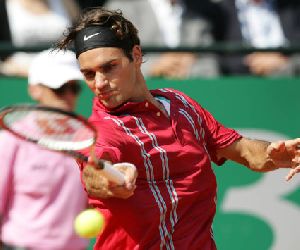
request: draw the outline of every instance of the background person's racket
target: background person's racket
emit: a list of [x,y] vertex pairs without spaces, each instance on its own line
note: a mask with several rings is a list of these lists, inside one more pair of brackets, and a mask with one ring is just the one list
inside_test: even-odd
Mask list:
[[[96,129],[84,118],[74,113],[55,108],[36,105],[16,105],[3,108],[0,111],[0,126],[21,139],[35,143],[47,149],[64,153],[83,161],[87,162],[89,158],[79,152],[81,150],[88,149],[93,153],[93,147],[96,141],[97,135]],[[110,164],[106,161],[99,159],[94,160],[96,167],[102,169],[103,173],[109,180],[121,185],[124,183],[124,175]]]

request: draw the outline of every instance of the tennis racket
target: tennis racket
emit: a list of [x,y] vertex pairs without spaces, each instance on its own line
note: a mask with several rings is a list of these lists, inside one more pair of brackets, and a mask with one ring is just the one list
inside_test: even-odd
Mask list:
[[[37,105],[23,104],[21,105],[17,105],[5,107],[0,110],[0,127],[8,131],[19,138],[36,144],[47,149],[67,154],[82,161],[86,162],[88,161],[88,157],[78,151],[88,149],[93,155],[94,147],[98,135],[96,129],[83,117],[72,112],[66,111],[56,108]],[[106,161],[94,158],[94,166],[103,170],[102,174],[114,183],[121,185],[124,183],[124,175],[110,164]]]

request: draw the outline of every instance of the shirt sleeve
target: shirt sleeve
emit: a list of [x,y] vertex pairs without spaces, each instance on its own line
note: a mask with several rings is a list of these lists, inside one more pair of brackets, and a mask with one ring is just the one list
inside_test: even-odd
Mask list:
[[13,174],[13,167],[18,149],[18,145],[17,140],[11,135],[6,132],[2,131],[1,133],[0,131],[0,157],[1,161],[0,166],[1,171],[0,178],[0,215],[4,216],[5,210],[9,201],[10,194],[13,190],[12,186]]
[[212,114],[205,109],[198,103],[194,100],[188,97],[187,98],[193,106],[198,114],[200,115],[201,121],[201,127],[204,129],[203,134],[207,149],[213,162],[218,165],[222,165],[226,160],[226,158],[218,159],[215,152],[219,149],[224,148],[230,145],[234,142],[242,137],[237,131],[231,128],[227,128],[215,119]]
[[103,159],[109,161],[113,163],[118,163],[120,158],[121,153],[119,149],[116,147],[110,146],[106,146],[98,144],[96,144],[96,148],[95,153],[96,151],[96,155],[99,159]]

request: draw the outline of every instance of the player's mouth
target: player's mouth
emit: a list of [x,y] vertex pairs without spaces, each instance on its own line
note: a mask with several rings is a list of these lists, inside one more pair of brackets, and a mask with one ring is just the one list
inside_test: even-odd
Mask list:
[[102,100],[106,100],[110,98],[113,94],[113,91],[104,91],[106,92],[102,92],[98,94],[98,98],[100,98]]

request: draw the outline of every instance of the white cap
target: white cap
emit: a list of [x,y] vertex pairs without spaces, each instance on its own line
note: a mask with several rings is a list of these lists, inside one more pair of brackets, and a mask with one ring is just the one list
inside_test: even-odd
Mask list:
[[80,72],[75,53],[69,50],[63,51],[49,49],[39,53],[33,60],[29,68],[28,77],[28,84],[33,85],[41,84],[53,89],[59,88],[63,85],[69,81],[74,80],[82,80],[83,78],[82,73]]

